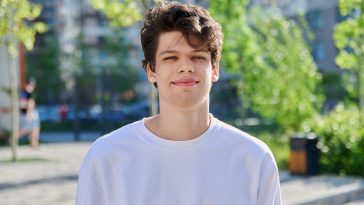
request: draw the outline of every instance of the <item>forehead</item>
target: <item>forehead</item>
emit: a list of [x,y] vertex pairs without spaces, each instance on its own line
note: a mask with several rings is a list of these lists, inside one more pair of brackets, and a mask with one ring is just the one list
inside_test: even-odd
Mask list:
[[187,51],[185,52],[192,51],[203,51],[210,52],[208,51],[208,47],[207,45],[202,43],[200,39],[195,36],[191,35],[190,35],[188,40],[187,41],[187,37],[180,32],[176,31],[171,31],[173,32],[165,32],[160,34],[158,42],[157,55],[163,53],[167,51]]

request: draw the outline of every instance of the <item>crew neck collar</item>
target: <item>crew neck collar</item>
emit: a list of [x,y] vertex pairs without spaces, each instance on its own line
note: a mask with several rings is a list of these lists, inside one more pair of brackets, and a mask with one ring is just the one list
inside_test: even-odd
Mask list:
[[153,133],[146,127],[145,122],[146,118],[144,118],[136,123],[136,127],[139,133],[140,137],[141,137],[146,141],[158,147],[171,150],[178,150],[191,148],[198,145],[212,137],[218,126],[217,119],[212,116],[214,115],[211,114],[209,115],[211,120],[208,129],[203,133],[199,136],[193,139],[189,140],[178,141],[165,139],[158,136]]

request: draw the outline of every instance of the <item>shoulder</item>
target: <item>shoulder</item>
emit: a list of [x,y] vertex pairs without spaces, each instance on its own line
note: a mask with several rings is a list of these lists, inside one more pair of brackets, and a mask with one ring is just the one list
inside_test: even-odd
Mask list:
[[99,156],[99,157],[107,155],[115,151],[121,151],[133,146],[139,139],[137,130],[137,126],[142,122],[140,121],[136,121],[136,122],[126,125],[109,133],[102,136],[95,141],[91,146],[88,153],[89,157],[94,157]]
[[229,155],[232,159],[236,159],[241,165],[247,167],[257,173],[264,171],[264,170],[268,172],[273,170],[277,170],[276,162],[272,153],[268,146],[264,142],[257,138],[237,128],[223,122],[219,121],[217,123],[219,128],[217,130],[215,138],[215,146],[219,146],[225,152],[229,153]]
[[217,120],[218,126],[219,126],[218,139],[222,141],[221,143],[225,143],[228,144],[233,147],[239,149],[243,151],[247,151],[255,155],[259,155],[263,156],[268,154],[270,156],[271,152],[269,148],[264,142],[257,138],[233,126],[219,120]]

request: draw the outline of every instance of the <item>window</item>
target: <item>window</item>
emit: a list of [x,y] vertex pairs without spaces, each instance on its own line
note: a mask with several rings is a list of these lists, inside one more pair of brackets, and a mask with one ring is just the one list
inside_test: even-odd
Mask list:
[[323,27],[324,22],[323,18],[322,13],[321,11],[311,11],[313,12],[308,12],[306,16],[308,23],[313,30],[315,30],[319,29]]
[[312,44],[312,49],[313,47],[312,54],[312,55],[316,63],[321,62],[325,57],[325,52],[323,43],[319,41],[314,41]]
[[339,7],[336,7],[336,22],[338,22],[338,23],[343,21],[347,19],[347,16],[343,16],[341,15]]

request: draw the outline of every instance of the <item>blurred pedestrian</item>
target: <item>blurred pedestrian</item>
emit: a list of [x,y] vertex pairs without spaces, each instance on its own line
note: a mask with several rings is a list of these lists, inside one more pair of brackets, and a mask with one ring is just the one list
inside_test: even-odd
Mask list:
[[60,119],[61,121],[65,121],[67,118],[68,112],[69,110],[68,105],[64,104],[62,104],[59,108],[59,113]]
[[181,4],[176,2],[167,2],[159,4],[147,12],[141,31],[141,40],[145,58],[143,65],[147,73],[148,80],[156,86],[159,92],[160,113],[125,126],[98,139],[91,147],[80,170],[77,197],[77,205],[102,205],[107,204],[130,205],[233,205],[237,204],[246,205],[281,205],[281,200],[279,178],[276,163],[270,150],[263,142],[239,130],[216,119],[209,111],[209,94],[212,86],[219,78],[219,64],[223,40],[223,36],[220,24],[213,19],[205,9],[197,6]]
[[30,145],[34,148],[38,148],[39,144],[39,136],[40,128],[39,115],[36,109],[36,105],[34,97],[34,91],[36,86],[36,82],[34,78],[31,78],[27,80],[25,88],[20,92],[20,122],[19,137],[23,137],[28,136],[29,138]]

